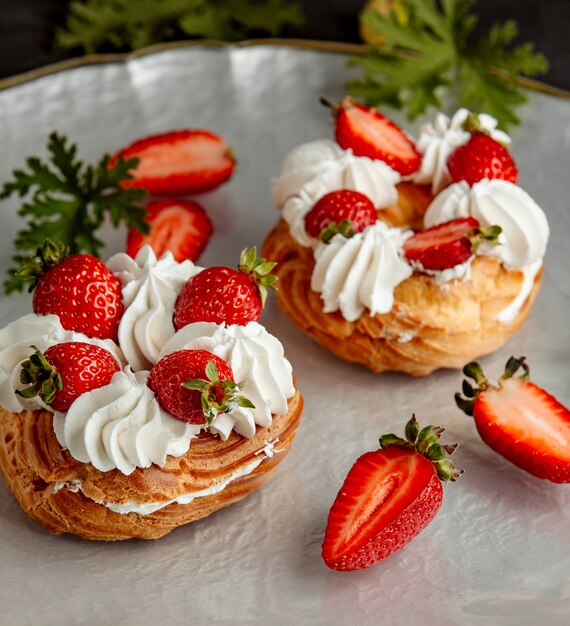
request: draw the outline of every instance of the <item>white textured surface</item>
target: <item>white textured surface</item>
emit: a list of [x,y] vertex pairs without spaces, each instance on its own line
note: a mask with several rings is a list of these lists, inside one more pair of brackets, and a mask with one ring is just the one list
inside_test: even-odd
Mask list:
[[[570,610],[570,486],[549,484],[526,475],[487,449],[476,434],[473,424],[454,407],[452,395],[460,387],[461,373],[447,371],[419,380],[392,374],[379,376],[336,360],[293,327],[271,302],[262,320],[283,342],[306,400],[303,424],[289,456],[279,467],[269,485],[246,500],[154,542],[90,543],[71,537],[53,537],[26,517],[0,480],[0,622],[7,624],[155,624],[366,625],[567,624]],[[177,127],[208,127],[226,136],[239,158],[238,170],[229,185],[200,199],[211,214],[217,231],[201,263],[235,263],[242,246],[260,243],[278,215],[272,204],[269,181],[292,146],[332,134],[331,123],[317,96],[340,97],[348,73],[345,56],[275,47],[238,49],[191,48],[159,53],[122,64],[100,65],[62,72],[0,93],[0,181],[27,156],[42,152],[51,129],[68,133],[79,145],[81,156],[91,161],[141,136]],[[358,455],[375,447],[380,432],[399,430],[413,410],[422,420],[447,426],[447,440],[461,442],[455,461],[467,471],[459,482],[445,489],[443,509],[424,533],[398,554],[368,570],[344,574],[329,571],[320,560],[320,545],[329,507],[347,470]],[[535,96],[524,112],[523,126],[512,133],[521,184],[547,212],[552,231],[542,292],[525,327],[502,351],[482,361],[492,376],[498,375],[509,354],[528,354],[534,379],[570,405],[569,365],[570,359],[569,200],[570,104],[544,96]],[[0,262],[6,265],[17,226],[14,202],[3,203]],[[0,315],[2,325],[29,310],[29,295],[2,297]],[[121,249],[124,233],[108,235],[109,255]]]

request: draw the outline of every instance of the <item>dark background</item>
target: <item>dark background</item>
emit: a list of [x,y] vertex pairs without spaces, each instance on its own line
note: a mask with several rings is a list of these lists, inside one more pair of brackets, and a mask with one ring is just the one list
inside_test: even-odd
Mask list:
[[[0,0],[0,78],[25,71],[72,56],[78,56],[80,51],[73,53],[53,50],[53,34],[56,27],[63,24],[69,0]],[[538,49],[546,55],[551,65],[550,73],[540,78],[546,82],[570,90],[570,0],[479,0],[475,8],[480,16],[480,28],[486,30],[493,22],[516,18],[520,28],[520,42],[533,41]],[[327,40],[359,42],[357,16],[366,0],[299,0],[304,10],[306,21],[304,26],[285,32],[282,36]],[[135,11],[137,0],[132,0]]]

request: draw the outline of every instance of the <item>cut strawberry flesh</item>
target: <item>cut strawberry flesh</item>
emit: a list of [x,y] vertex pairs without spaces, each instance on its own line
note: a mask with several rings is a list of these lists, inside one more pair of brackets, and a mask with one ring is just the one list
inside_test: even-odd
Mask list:
[[398,126],[378,112],[361,105],[350,105],[341,108],[337,118],[336,131],[336,141],[345,149],[351,149],[356,156],[363,156],[384,161],[402,175],[409,175],[418,169],[421,163],[421,156],[417,151],[413,143]]
[[171,251],[176,261],[181,262],[187,259],[196,261],[204,249],[213,231],[211,222],[202,207],[197,203],[190,201],[180,201],[163,200],[148,204],[146,221],[150,224],[150,233],[142,234],[133,229],[129,233],[127,244],[127,253],[134,258],[140,249],[145,245],[150,245],[159,259],[167,251]]
[[441,271],[466,262],[472,255],[472,244],[468,236],[480,223],[475,219],[470,217],[453,220],[430,228],[415,234],[404,242],[404,252],[408,261],[419,263],[425,269]]
[[478,425],[482,422],[484,428],[502,432],[508,438],[509,444],[524,445],[544,456],[553,456],[570,464],[570,412],[553,397],[531,382],[512,378],[504,381],[500,389],[490,389],[481,394],[475,406],[474,414]]
[[223,138],[209,131],[188,129],[170,132],[141,139],[120,151],[110,161],[111,166],[119,156],[126,158],[138,157],[139,163],[133,172],[134,178],[124,183],[125,186],[141,187],[147,189],[151,195],[175,196],[202,192],[214,189],[229,178],[233,172],[235,163],[230,147]]
[[[336,569],[358,569],[390,555],[421,531],[437,512],[441,501],[441,484],[431,463],[420,454],[397,447],[391,447],[386,450],[367,453],[359,458],[349,473],[331,509],[323,546],[323,558],[326,564]],[[398,523],[414,504],[419,502],[429,486],[439,492],[425,511],[418,511],[418,516],[412,516],[399,528]]]

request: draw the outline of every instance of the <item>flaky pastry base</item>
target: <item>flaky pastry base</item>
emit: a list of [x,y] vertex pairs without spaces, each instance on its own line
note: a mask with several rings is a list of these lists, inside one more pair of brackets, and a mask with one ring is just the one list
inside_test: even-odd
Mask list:
[[[457,281],[440,287],[432,277],[417,272],[396,287],[394,306],[389,313],[372,316],[366,312],[355,322],[346,321],[339,312],[324,313],[321,295],[311,290],[311,277],[314,266],[313,250],[300,245],[291,237],[287,223],[281,219],[268,235],[262,249],[262,256],[278,263],[273,272],[279,276],[277,296],[278,305],[297,326],[326,349],[345,360],[362,364],[376,373],[389,370],[405,372],[413,376],[427,375],[439,368],[461,368],[469,361],[498,349],[517,331],[526,319],[540,287],[543,269],[537,274],[530,294],[512,323],[502,323],[494,318],[519,294],[523,281],[523,272],[506,270],[496,258],[479,256],[473,261],[471,279],[464,282]],[[429,198],[424,188],[400,185],[401,205],[378,214],[394,227],[420,223]],[[415,195],[422,200],[417,204]]]
[[[90,464],[77,461],[58,443],[52,427],[52,414],[46,411],[12,413],[0,408],[0,469],[10,489],[28,516],[38,522],[53,534],[71,533],[85,539],[110,541],[134,538],[149,539],[159,538],[177,527],[207,516],[219,509],[238,501],[265,483],[278,463],[286,456],[299,424],[303,403],[301,393],[297,392],[288,402],[288,413],[274,416],[271,427],[257,429],[255,436],[249,439],[233,432],[226,441],[204,431],[192,441],[188,452],[180,457],[168,457],[164,467],[137,468],[129,477],[116,470],[101,472]],[[188,504],[171,504],[149,515],[115,513],[99,502],[125,503],[134,501],[142,503],[168,501],[184,494],[206,489],[254,461],[266,445],[275,441],[273,456],[265,459],[249,474],[232,481],[219,493],[196,498]],[[75,492],[67,488],[55,490],[56,484],[76,480],[82,481],[81,491]]]

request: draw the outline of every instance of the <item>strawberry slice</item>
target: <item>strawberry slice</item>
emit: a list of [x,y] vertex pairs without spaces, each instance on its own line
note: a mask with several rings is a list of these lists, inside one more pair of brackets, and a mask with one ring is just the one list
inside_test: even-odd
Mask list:
[[[524,357],[519,358],[511,357],[506,365],[505,372],[496,387],[489,384],[479,364],[473,362],[466,365],[463,370],[464,374],[475,381],[476,386],[465,380],[463,384],[463,392],[466,397],[456,394],[455,398],[459,407],[469,415],[473,415],[478,432],[487,445],[511,462],[536,477],[549,480],[556,483],[570,483],[570,411],[543,389],[528,380],[529,370]],[[519,368],[523,369],[523,375],[514,377]]]
[[235,168],[235,161],[230,147],[223,138],[209,131],[185,129],[147,137],[139,140],[116,153],[110,161],[111,167],[121,155],[126,158],[138,157],[139,161],[132,180],[123,182],[124,187],[144,188],[153,196],[178,196],[209,191],[217,187],[230,178]]
[[213,226],[203,207],[194,201],[172,200],[167,199],[152,202],[147,205],[147,213],[145,219],[151,227],[148,234],[139,233],[134,227],[130,229],[127,239],[127,254],[134,258],[144,245],[151,245],[158,259],[167,251],[171,251],[176,261],[181,262],[187,259],[195,261],[199,258],[207,244],[213,231]]
[[445,458],[445,453],[452,453],[457,446],[442,446],[438,441],[443,429],[429,426],[420,431],[416,420],[413,416],[406,426],[406,440],[390,434],[380,438],[381,449],[362,455],[351,468],[330,510],[322,551],[322,558],[329,568],[346,571],[365,568],[389,556],[401,548],[423,530],[435,516],[442,503],[442,480],[455,480],[461,472],[455,469],[451,461]]
[[480,229],[479,223],[475,218],[469,217],[467,218],[460,218],[439,224],[418,233],[406,240],[403,247],[406,258],[410,262],[419,264],[423,269],[440,271],[454,267],[467,261],[476,251],[480,244],[484,241],[490,244],[497,244],[501,229],[498,225]]
[[518,176],[518,172],[515,162],[507,149],[501,144],[483,132],[474,132],[467,144],[458,147],[449,157],[447,165],[453,182],[464,180],[471,186],[483,179],[502,179],[516,184]]
[[397,171],[403,176],[408,175],[416,171],[420,166],[422,158],[411,139],[405,134],[401,128],[376,110],[357,103],[353,99],[346,97],[333,109],[333,113],[336,117],[336,125],[335,134],[337,143],[344,149],[351,149],[356,156],[363,156],[384,161],[393,169]]

